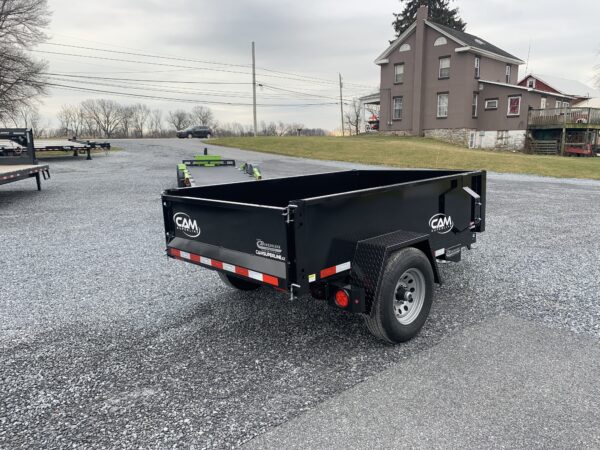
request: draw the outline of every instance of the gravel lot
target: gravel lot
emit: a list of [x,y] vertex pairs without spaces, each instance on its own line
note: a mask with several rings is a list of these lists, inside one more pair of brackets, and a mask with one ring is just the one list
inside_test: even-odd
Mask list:
[[[429,322],[418,337],[405,345],[389,347],[370,337],[359,318],[335,311],[309,298],[292,303],[270,290],[241,294],[223,286],[215,273],[165,258],[159,192],[175,185],[175,163],[201,149],[199,140],[114,141],[125,150],[88,160],[64,158],[50,160],[52,177],[38,193],[33,180],[0,186],[0,271],[3,281],[0,285],[0,448],[81,447],[236,447],[382,371],[498,314],[507,314],[600,340],[600,242],[596,226],[600,221],[600,183],[510,175],[489,175],[487,232],[481,235],[477,249],[464,255],[462,263],[441,266],[445,283],[437,290]],[[219,151],[225,156],[261,163],[264,178],[347,168],[348,164],[307,161],[230,149]]]

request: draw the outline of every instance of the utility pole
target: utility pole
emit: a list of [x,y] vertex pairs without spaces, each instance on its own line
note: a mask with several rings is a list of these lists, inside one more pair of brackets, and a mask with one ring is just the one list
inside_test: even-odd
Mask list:
[[254,137],[258,136],[257,135],[257,120],[256,97],[256,84],[255,61],[255,44],[253,40],[252,45],[252,77],[253,99],[253,121]]
[[343,85],[342,80],[341,73],[339,73],[339,79],[340,99],[340,104],[341,120],[342,136],[344,136],[345,135],[344,126],[343,105],[342,87]]

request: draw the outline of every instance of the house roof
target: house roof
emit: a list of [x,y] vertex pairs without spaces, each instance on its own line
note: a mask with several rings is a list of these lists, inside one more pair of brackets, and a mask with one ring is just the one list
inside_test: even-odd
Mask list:
[[572,80],[548,75],[540,75],[531,73],[524,77],[519,83],[520,83],[529,78],[532,77],[540,81],[564,95],[582,97],[600,97],[600,91],[590,87],[576,80]]
[[[425,24],[439,32],[455,42],[463,46],[460,50],[465,51],[470,51],[517,64],[525,64],[522,60],[484,40],[474,35],[467,33],[455,30],[428,20],[426,20]],[[394,41],[390,45],[383,53],[376,58],[375,64],[384,64],[388,62],[387,57],[416,29],[416,20]]]
[[538,89],[530,88],[526,86],[522,86],[517,84],[513,84],[494,81],[480,79],[479,81],[480,83],[489,84],[506,87],[513,90],[524,90],[530,92],[535,92],[540,94],[549,95],[553,95],[554,97],[558,97],[570,99],[576,98],[570,95],[562,94],[555,94],[544,91]]
[[485,40],[477,36],[429,21],[426,21],[435,28],[438,28],[454,40],[458,43],[470,47],[475,51],[479,50],[485,52],[489,52],[502,57],[519,61],[524,64],[524,62],[515,56],[505,51]]

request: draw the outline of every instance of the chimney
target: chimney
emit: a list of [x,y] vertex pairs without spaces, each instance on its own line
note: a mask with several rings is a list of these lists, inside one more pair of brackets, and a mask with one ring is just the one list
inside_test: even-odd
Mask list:
[[425,5],[421,5],[418,9],[416,18],[418,22],[419,21],[427,20],[428,18],[428,7],[425,3]]

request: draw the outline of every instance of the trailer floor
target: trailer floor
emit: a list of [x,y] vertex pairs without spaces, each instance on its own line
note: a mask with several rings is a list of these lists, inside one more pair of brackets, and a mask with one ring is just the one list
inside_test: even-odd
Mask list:
[[[373,419],[338,424],[369,435],[371,447],[402,447],[392,426],[405,431],[407,442],[417,445],[418,436],[432,447],[598,447],[598,411],[589,407],[598,404],[598,348],[600,344],[600,241],[596,236],[600,217],[600,182],[491,174],[488,180],[487,229],[474,251],[465,252],[463,262],[440,267],[445,283],[438,287],[430,318],[418,338],[393,348],[370,337],[359,318],[332,310],[322,303],[304,298],[294,302],[271,290],[243,293],[226,288],[215,273],[165,258],[160,192],[176,185],[175,164],[202,150],[198,140],[115,140],[122,152],[100,155],[84,165],[70,159],[52,162],[52,181],[39,193],[22,182],[0,186],[0,347],[0,448],[115,447],[159,448],[171,447],[222,448],[283,442],[294,444],[289,426],[317,446],[327,442],[320,431],[331,430],[333,419],[315,421],[324,412],[340,411],[339,418],[369,411]],[[329,171],[361,166],[331,162],[303,160],[215,147],[208,152],[259,164],[266,178]],[[340,439],[331,446],[341,448],[349,442]],[[372,433],[365,425],[379,426]]]
[[231,183],[247,181],[251,181],[255,179],[247,175],[238,169],[241,161],[236,161],[236,166],[220,166],[212,167],[188,166],[188,170],[195,183],[197,186],[214,184]]

